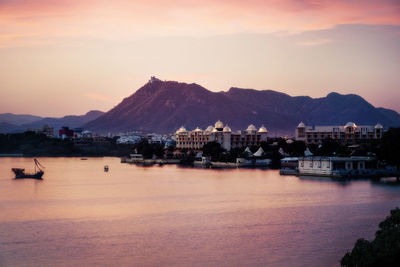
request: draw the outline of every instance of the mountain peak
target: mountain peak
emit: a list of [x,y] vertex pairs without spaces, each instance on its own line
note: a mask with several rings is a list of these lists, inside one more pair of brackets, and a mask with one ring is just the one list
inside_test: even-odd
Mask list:
[[339,93],[335,92],[331,92],[325,97],[330,98],[334,97],[343,96]]
[[185,93],[188,94],[192,94],[210,92],[203,87],[195,83],[190,83],[190,84],[182,82],[174,81],[163,81],[153,76],[152,76],[150,80],[144,85],[135,92],[131,97],[135,96],[137,97],[141,96],[142,97],[158,94],[168,93],[175,94],[181,94]]
[[394,115],[387,111],[381,111],[375,108],[361,97],[357,95],[343,95],[333,92],[322,98],[300,97],[293,97],[281,92],[270,90],[258,90],[233,87],[226,92],[212,92],[197,84],[172,81],[163,81],[153,76],[150,80],[132,95],[126,98],[118,105],[98,118],[88,123],[83,127],[100,132],[115,132],[136,130],[146,132],[172,133],[183,124],[190,129],[197,126],[204,128],[219,119],[228,124],[234,129],[245,129],[250,123],[258,126],[265,125],[272,134],[294,134],[294,130],[300,121],[304,121],[308,124],[318,124],[322,125],[331,124],[343,125],[348,121],[354,121],[360,124],[374,124],[379,120],[385,127],[400,125],[400,120]]
[[149,83],[162,82],[162,81],[154,76],[151,76],[148,82]]

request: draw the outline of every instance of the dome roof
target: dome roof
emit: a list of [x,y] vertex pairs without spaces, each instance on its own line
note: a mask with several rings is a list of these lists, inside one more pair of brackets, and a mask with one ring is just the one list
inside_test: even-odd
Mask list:
[[268,132],[265,126],[263,124],[258,131],[258,132],[263,133],[264,133]]
[[357,127],[355,123],[353,122],[349,122],[343,127],[348,128],[346,127],[351,127],[356,128]]
[[223,132],[231,132],[231,128],[227,125],[223,128]]
[[374,128],[377,129],[383,129],[383,126],[379,123],[377,123]]
[[215,123],[215,128],[221,128],[221,130],[224,126],[223,123],[219,120]]
[[196,132],[201,132],[202,130],[198,127],[193,131]]
[[212,132],[214,128],[214,127],[210,125],[211,126],[209,126],[204,130],[208,132]]
[[187,132],[187,130],[182,126],[175,132],[178,133]]
[[215,128],[213,128],[212,133],[218,132],[219,131]]
[[300,128],[304,128],[305,126],[306,125],[302,122],[300,122],[297,127]]
[[250,124],[246,130],[247,131],[257,131],[256,127],[252,124],[251,125]]

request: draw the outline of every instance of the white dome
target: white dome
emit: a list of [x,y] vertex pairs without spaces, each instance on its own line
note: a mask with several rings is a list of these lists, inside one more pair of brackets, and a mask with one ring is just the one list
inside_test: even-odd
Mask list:
[[227,125],[223,128],[223,132],[231,132],[231,128]]
[[182,125],[176,132],[176,133],[180,133],[187,132],[187,131]]
[[211,126],[209,126],[204,130],[207,132],[212,132],[214,128],[214,127],[210,125]]
[[377,123],[374,128],[377,129],[383,129],[383,126],[379,123]]
[[209,126],[204,130],[207,132],[212,132],[214,130],[214,126],[213,128],[211,125]]
[[305,126],[306,125],[302,122],[300,122],[297,127],[300,128],[304,128]]
[[344,126],[345,128],[350,127],[357,128],[356,124],[353,122],[349,122]]
[[202,130],[198,127],[193,131],[196,132],[201,132]]
[[221,128],[221,130],[224,126],[223,123],[219,120],[215,123],[215,128]]
[[251,125],[250,124],[246,130],[247,131],[257,131],[256,127],[252,124]]
[[258,131],[260,133],[267,133],[268,132],[265,126],[263,124]]
[[212,133],[215,133],[219,131],[215,128],[213,128]]

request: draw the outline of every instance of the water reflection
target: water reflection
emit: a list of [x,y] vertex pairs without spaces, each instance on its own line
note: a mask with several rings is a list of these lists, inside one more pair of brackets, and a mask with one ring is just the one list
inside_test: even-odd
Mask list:
[[[336,181],[324,178],[280,176],[278,170],[242,169],[204,169],[164,165],[151,167],[121,164],[117,158],[43,158],[39,160],[47,167],[43,181],[26,180],[16,181],[12,179],[11,166],[30,166],[32,159],[16,158],[0,158],[0,259],[5,266],[26,265],[35,266],[78,265],[203,266],[337,266],[339,258],[361,237],[372,238],[377,228],[378,222],[388,215],[389,210],[400,205],[400,187],[362,180],[352,181]],[[110,166],[110,172],[104,172],[104,165]]]

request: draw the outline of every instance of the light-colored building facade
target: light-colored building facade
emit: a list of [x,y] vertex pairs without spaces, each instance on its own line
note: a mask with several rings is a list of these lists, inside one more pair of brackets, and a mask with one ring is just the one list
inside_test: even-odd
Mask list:
[[334,140],[338,140],[341,144],[355,144],[364,143],[376,139],[381,139],[384,131],[383,126],[379,123],[374,126],[368,125],[357,125],[353,122],[349,122],[343,126],[306,126],[302,121],[297,127],[295,133],[296,140],[305,142],[308,144],[321,144],[324,140],[329,138]]
[[311,157],[300,157],[298,160],[298,169],[300,175],[331,176],[340,176],[346,174],[367,174],[372,170],[376,169],[376,161],[374,158],[366,157],[317,157],[313,156]]
[[206,144],[214,141],[220,143],[223,148],[229,151],[232,148],[238,148],[250,146],[258,146],[263,141],[267,141],[268,130],[263,126],[258,129],[253,125],[249,125],[247,129],[243,131],[233,132],[229,126],[225,126],[221,121],[217,121],[214,126],[210,126],[203,130],[197,127],[196,129],[189,131],[182,127],[177,130],[175,134],[176,143],[176,147],[180,149],[184,148],[189,149],[200,150]]

